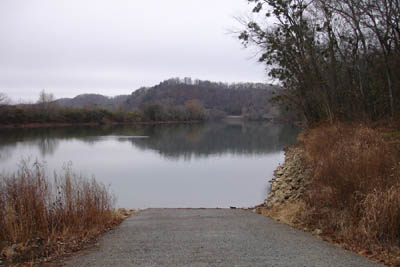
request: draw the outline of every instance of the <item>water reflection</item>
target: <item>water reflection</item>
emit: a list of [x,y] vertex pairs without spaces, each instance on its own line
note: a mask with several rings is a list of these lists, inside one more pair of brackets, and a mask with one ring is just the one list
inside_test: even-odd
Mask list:
[[296,129],[288,125],[283,125],[267,123],[218,123],[196,124],[176,124],[128,126],[93,127],[36,128],[32,129],[0,129],[0,162],[10,157],[10,153],[17,150],[19,143],[33,148],[37,147],[43,157],[52,155],[58,150],[61,141],[77,140],[91,146],[108,139],[114,139],[120,142],[128,142],[139,149],[156,151],[162,156],[169,159],[184,159],[189,160],[193,158],[206,157],[213,155],[231,154],[238,155],[256,155],[280,151],[288,144],[294,142]]
[[220,155],[224,154],[245,155],[263,154],[273,152],[280,151],[291,141],[287,139],[293,138],[293,129],[287,126],[280,125],[247,123],[242,125],[222,124],[188,125],[171,125],[160,128],[155,126],[146,128],[145,134],[151,137],[147,139],[131,139],[130,142],[134,145],[144,150],[149,149],[155,150],[161,155],[167,158],[183,158],[189,160],[192,158],[207,157],[211,155]]
[[91,127],[42,128],[32,129],[0,129],[0,173],[4,171],[9,172],[15,170],[22,157],[45,161],[49,171],[58,170],[67,162],[72,161],[75,170],[87,177],[94,175],[98,181],[111,186],[118,199],[118,206],[132,208],[163,207],[207,207],[252,206],[260,203],[265,198],[268,181],[277,165],[283,160],[282,148],[295,141],[296,130],[286,125],[277,125],[265,123],[253,123],[236,122],[230,123],[148,125],[136,126]]

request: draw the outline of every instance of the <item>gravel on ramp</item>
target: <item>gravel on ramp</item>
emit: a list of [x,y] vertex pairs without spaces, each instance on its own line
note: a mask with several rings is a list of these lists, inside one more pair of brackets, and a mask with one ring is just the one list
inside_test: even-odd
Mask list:
[[121,224],[121,226],[102,237],[98,248],[91,249],[71,258],[66,262],[66,266],[76,267],[81,266],[182,266],[279,266],[343,266],[347,267],[364,266],[381,266],[364,258],[320,240],[308,233],[296,230],[250,211],[240,210],[214,209],[149,209],[140,212]]

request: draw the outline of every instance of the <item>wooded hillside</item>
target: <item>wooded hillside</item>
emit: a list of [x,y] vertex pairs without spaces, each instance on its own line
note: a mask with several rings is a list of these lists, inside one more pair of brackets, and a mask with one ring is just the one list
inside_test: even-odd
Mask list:
[[196,99],[202,104],[205,109],[221,111],[229,115],[247,115],[256,118],[261,118],[263,115],[273,117],[279,113],[277,108],[273,107],[269,101],[277,89],[276,87],[267,84],[257,83],[246,83],[228,84],[197,80],[193,81],[189,78],[182,79],[175,78],[161,82],[160,84],[150,88],[142,88],[132,93],[125,104],[131,109],[137,109],[150,104],[160,104],[170,106],[184,105],[188,100]]
[[[148,113],[148,117],[161,117],[167,113],[178,113],[182,114],[182,109],[193,100],[199,105],[206,110],[211,117],[219,117],[227,115],[243,115],[250,119],[274,118],[280,114],[279,108],[271,103],[270,99],[280,90],[279,87],[261,83],[240,83],[230,84],[197,80],[193,80],[190,78],[178,79],[180,78],[172,78],[152,87],[144,87],[135,91],[130,95],[122,95],[114,97],[108,97],[97,94],[84,94],[71,98],[56,99],[55,103],[61,107],[76,108],[84,108],[89,109],[98,108],[114,111],[118,110],[137,111]],[[175,118],[175,114],[167,114],[167,117]],[[153,113],[160,113],[159,116]]]

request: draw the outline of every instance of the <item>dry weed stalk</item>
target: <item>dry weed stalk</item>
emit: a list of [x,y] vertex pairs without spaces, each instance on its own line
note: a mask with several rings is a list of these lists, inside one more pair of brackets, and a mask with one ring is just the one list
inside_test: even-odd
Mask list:
[[43,165],[37,162],[32,165],[26,161],[22,161],[17,172],[13,174],[0,176],[0,240],[18,244],[28,243],[33,239],[49,240],[58,240],[63,238],[88,236],[94,232],[100,232],[116,223],[117,219],[114,210],[115,197],[109,192],[109,188],[93,179],[87,179],[72,172],[70,165],[65,167],[61,175],[54,174],[53,182],[48,176]]

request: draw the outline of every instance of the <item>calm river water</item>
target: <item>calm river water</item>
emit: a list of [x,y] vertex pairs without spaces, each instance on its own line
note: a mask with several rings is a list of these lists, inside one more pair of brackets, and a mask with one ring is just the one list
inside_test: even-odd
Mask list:
[[110,186],[112,191],[117,197],[117,206],[129,208],[170,207],[189,207],[194,208],[207,207],[227,207],[231,206],[244,207],[254,206],[262,202],[266,196],[269,185],[268,180],[272,177],[273,171],[284,159],[283,148],[289,144],[294,143],[297,131],[290,126],[265,123],[253,123],[237,121],[229,123],[179,124],[139,126],[86,127],[43,128],[31,129],[0,129],[0,173],[7,173],[15,171],[21,159],[37,160],[44,162],[48,172],[61,171],[64,164],[72,161],[73,170],[88,177],[95,176],[98,181]]

